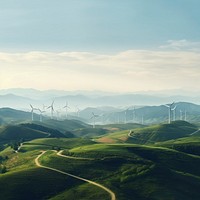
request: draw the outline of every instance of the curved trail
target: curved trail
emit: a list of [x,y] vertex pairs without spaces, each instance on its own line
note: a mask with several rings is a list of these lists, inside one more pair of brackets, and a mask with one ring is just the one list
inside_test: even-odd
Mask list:
[[194,132],[189,135],[194,135],[200,131],[200,129],[199,129]]
[[[132,133],[131,130],[128,134],[128,137],[141,141],[146,142],[148,141],[146,140],[135,137],[130,134]],[[155,143],[158,141],[148,140],[149,141]]]
[[96,159],[90,158],[88,158],[76,157],[64,155],[62,154],[63,150],[62,150],[58,152],[57,155],[63,157],[71,159],[80,160],[94,160]]
[[[100,188],[104,190],[110,194],[111,198],[111,200],[116,200],[116,198],[114,192],[113,192],[108,188],[100,184],[95,182],[81,177],[71,174],[64,172],[60,170],[59,170],[49,167],[44,166],[40,164],[39,159],[45,152],[46,154],[46,151],[43,151],[42,153],[35,158],[35,164],[39,167],[54,171],[55,171],[62,174],[67,175],[74,178],[81,180],[85,182],[87,182]],[[63,157],[65,157],[64,155],[60,154],[58,154],[59,152],[56,154]]]

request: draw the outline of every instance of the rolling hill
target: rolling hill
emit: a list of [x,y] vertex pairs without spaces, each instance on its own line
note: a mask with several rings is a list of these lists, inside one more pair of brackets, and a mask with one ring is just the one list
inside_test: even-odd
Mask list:
[[42,126],[34,124],[21,124],[17,125],[9,125],[1,127],[0,132],[0,142],[3,143],[8,143],[12,141],[19,141],[23,139],[25,141],[34,139],[38,138],[55,137],[65,137],[62,133],[56,130],[52,129]]
[[191,136],[189,135],[199,129],[194,125],[184,121],[176,121],[169,124],[164,124],[151,126],[144,128],[140,129],[136,129],[132,131],[131,136],[128,141],[130,142],[142,144],[149,143],[153,143],[161,141],[165,141],[173,139],[182,138],[182,137]]

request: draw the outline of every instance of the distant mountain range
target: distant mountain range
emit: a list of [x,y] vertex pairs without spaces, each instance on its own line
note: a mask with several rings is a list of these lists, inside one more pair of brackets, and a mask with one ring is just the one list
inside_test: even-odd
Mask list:
[[[49,127],[53,124],[56,124],[56,127],[51,126],[61,131],[67,130],[71,130],[75,128],[79,128],[86,127],[86,123],[89,123],[91,126],[94,122],[97,124],[119,124],[130,123],[147,124],[168,123],[169,111],[167,107],[163,105],[158,106],[146,106],[123,108],[120,109],[112,107],[88,107],[78,112],[70,113],[66,119],[65,113],[59,115],[59,117],[55,111],[54,114],[53,119],[50,119],[50,111],[46,111],[49,113],[43,113],[43,123],[40,122],[40,116],[37,111],[34,111],[34,122],[44,124],[48,124]],[[175,110],[171,112],[171,120],[185,120],[194,123],[199,123],[200,119],[200,105],[195,104],[186,102],[178,102],[174,104]],[[30,111],[26,111],[18,110],[10,108],[0,108],[0,124],[4,124],[24,122],[31,122],[32,115]],[[93,115],[96,115],[94,120]]]
[[69,112],[75,112],[77,109],[77,107],[82,110],[88,107],[106,107],[104,106],[113,107],[120,107],[127,108],[131,106],[147,106],[160,105],[168,103],[175,101],[176,102],[185,102],[200,103],[200,96],[192,96],[184,95],[186,96],[178,95],[166,95],[157,93],[151,94],[148,92],[144,93],[132,94],[120,94],[104,92],[92,91],[91,92],[85,91],[76,91],[72,92],[68,91],[52,90],[43,91],[32,89],[9,89],[7,90],[0,90],[0,107],[9,107],[17,109],[22,109],[28,111],[30,110],[30,104],[38,108],[43,109],[43,104],[47,106],[51,104],[54,99],[55,101],[54,106],[56,110],[63,110],[64,105],[68,102],[70,108]]

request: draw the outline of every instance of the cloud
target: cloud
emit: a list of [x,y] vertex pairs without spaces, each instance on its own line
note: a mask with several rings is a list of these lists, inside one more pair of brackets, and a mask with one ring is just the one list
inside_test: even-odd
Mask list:
[[[200,83],[199,77],[200,73],[199,62],[200,64],[200,51],[172,50],[131,50],[122,52],[115,54],[100,54],[88,52],[42,52],[10,53],[0,52],[0,67],[1,73],[0,88],[20,87],[31,87],[40,89],[44,89],[85,90],[100,90],[125,92],[129,91],[150,90],[157,90],[183,88],[185,87],[196,88]],[[176,44],[176,46],[182,46],[177,44]]]
[[183,39],[184,40],[169,40],[168,39],[167,44],[160,46],[161,49],[169,49],[178,50],[182,50],[199,51],[200,49],[200,42],[194,42]]

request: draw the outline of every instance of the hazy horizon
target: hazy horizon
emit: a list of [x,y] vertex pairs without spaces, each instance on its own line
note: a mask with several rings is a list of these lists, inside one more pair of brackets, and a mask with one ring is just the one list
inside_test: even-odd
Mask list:
[[72,91],[76,90],[116,92],[121,93],[146,91],[185,90],[194,92],[199,91],[200,57],[200,37],[199,33],[200,17],[198,9],[200,2],[193,0],[189,1],[171,0],[167,1],[155,0],[154,3],[143,0],[108,1],[74,0],[62,0],[58,2],[43,0],[30,1],[22,0],[18,2],[9,0],[1,3],[0,14],[1,23],[0,42],[0,89],[15,88],[34,88],[40,90],[48,90],[52,89]]

